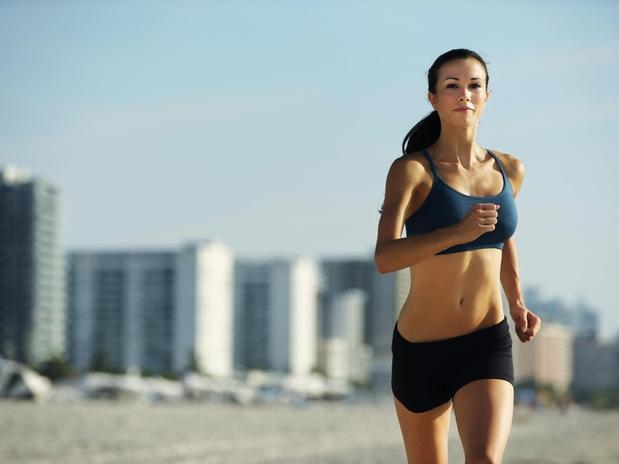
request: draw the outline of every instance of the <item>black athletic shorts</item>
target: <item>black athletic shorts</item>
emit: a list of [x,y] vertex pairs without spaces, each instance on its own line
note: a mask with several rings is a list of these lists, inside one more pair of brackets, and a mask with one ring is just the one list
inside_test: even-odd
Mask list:
[[506,317],[500,323],[471,333],[442,340],[426,342],[411,342],[402,337],[396,323],[393,332],[391,385],[393,394],[406,408],[413,412],[424,412],[449,401],[460,388],[472,381],[482,379],[502,379],[514,384],[514,376],[512,352],[512,341]]

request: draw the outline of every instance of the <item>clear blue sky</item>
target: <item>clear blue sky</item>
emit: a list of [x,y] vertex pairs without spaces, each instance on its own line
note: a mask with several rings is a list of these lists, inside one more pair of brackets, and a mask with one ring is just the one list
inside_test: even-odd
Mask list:
[[300,255],[366,255],[372,253],[387,168],[399,154],[403,135],[427,112],[425,72],[436,57],[447,49],[465,47],[478,51],[489,62],[491,97],[478,132],[479,144],[515,155],[525,163],[527,175],[518,201],[520,216],[517,238],[523,284],[542,286],[546,294],[573,303],[581,298],[601,311],[605,334],[619,331],[619,310],[616,297],[619,225],[617,198],[619,127],[619,3],[612,1],[480,2],[222,2],[50,2],[5,0],[0,5],[0,163],[13,162],[57,183],[63,192],[64,242],[68,248],[134,246],[175,246],[190,238],[219,237],[241,256]]

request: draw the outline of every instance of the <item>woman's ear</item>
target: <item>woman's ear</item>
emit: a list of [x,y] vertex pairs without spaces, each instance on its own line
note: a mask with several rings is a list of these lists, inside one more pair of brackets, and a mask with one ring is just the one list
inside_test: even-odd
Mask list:
[[427,94],[428,100],[435,111],[436,109],[436,97],[432,92],[428,92],[428,96]]

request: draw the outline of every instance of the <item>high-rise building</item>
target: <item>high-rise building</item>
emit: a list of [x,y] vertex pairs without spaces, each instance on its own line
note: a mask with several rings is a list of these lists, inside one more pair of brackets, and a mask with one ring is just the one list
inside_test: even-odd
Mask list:
[[69,255],[69,307],[70,359],[75,368],[81,371],[98,368],[147,371],[152,373],[183,372],[193,367],[212,375],[225,376],[232,374],[232,323],[233,313],[232,286],[233,258],[231,253],[224,245],[214,242],[191,244],[178,251],[75,252]]
[[177,255],[176,264],[175,318],[174,323],[175,330],[174,349],[174,370],[178,372],[186,370],[192,353],[200,370],[211,375],[227,377],[233,374],[234,275],[234,258],[230,249],[219,242],[207,242],[185,246]]
[[541,317],[543,321],[557,323],[569,327],[574,336],[595,336],[599,331],[599,317],[597,311],[583,300],[574,305],[570,305],[558,298],[549,298],[543,297],[541,287],[530,286],[524,289],[524,296],[528,306],[535,309],[536,314]]
[[573,311],[574,313],[573,323],[572,325],[575,336],[589,338],[593,337],[594,339],[599,333],[599,326],[600,324],[598,312],[584,301],[579,301],[576,305]]
[[576,394],[587,393],[605,389],[615,389],[619,388],[619,339],[609,343],[603,343],[595,336],[580,336],[575,338],[574,343],[574,370],[573,389]]
[[541,384],[549,384],[559,391],[566,391],[570,386],[573,375],[573,336],[568,327],[554,323],[544,322],[540,330],[532,340],[524,344],[515,340],[514,347],[514,358],[516,381],[532,380]]
[[326,315],[327,319],[325,338],[342,338],[354,345],[359,345],[364,343],[363,329],[364,323],[363,315],[365,302],[367,299],[367,293],[359,289],[352,289],[335,295],[331,298],[329,310]]
[[267,262],[258,262],[238,261],[235,267],[235,293],[234,300],[235,304],[234,345],[234,362],[235,370],[242,371],[249,369],[267,370],[271,368],[268,349],[271,330],[271,265]]
[[300,375],[309,374],[316,366],[318,329],[317,323],[318,273],[315,263],[308,259],[301,259],[264,261],[242,261],[237,263],[235,271],[235,299],[236,305],[235,318],[235,367],[239,370],[260,369]]
[[320,324],[320,338],[326,338],[328,334],[328,312],[331,307],[333,298],[350,290],[362,290],[366,296],[363,311],[364,342],[370,344],[373,337],[370,325],[374,285],[373,280],[377,273],[372,259],[358,258],[331,258],[322,260],[321,265],[322,277],[319,318]]
[[325,312],[326,320],[324,335],[319,342],[319,366],[321,370],[328,378],[363,383],[370,381],[372,349],[363,341],[364,307],[367,294],[362,290],[355,289],[331,296],[329,306]]
[[25,170],[9,165],[0,170],[0,355],[27,364],[36,365],[54,356],[65,355],[65,278],[60,233],[61,214],[59,192],[56,186],[45,180],[34,178]]
[[131,252],[78,252],[69,254],[69,313],[70,359],[74,367],[80,371],[92,369],[115,369],[122,370],[131,368],[158,373],[171,371],[172,328],[174,276],[174,252],[135,251]]
[[348,290],[357,289],[363,290],[367,295],[364,312],[364,342],[371,346],[375,358],[389,358],[391,354],[391,342],[393,326],[402,303],[402,286],[400,277],[402,272],[408,272],[408,270],[386,274],[377,273],[373,259],[332,259],[322,260],[323,280],[321,303],[321,328],[323,328],[325,318],[323,314],[328,307],[328,302],[331,296],[339,294]]

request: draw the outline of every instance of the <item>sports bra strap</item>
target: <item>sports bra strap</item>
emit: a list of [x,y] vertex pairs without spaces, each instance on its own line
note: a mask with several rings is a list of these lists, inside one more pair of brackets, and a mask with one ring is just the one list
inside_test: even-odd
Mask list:
[[433,173],[434,177],[437,177],[437,175],[434,164],[426,149],[423,149],[422,152],[428,161],[429,164]]
[[493,152],[488,149],[485,150],[494,158],[494,159],[499,167],[499,168],[503,175],[504,176],[507,178],[507,175],[503,166],[503,165],[498,156],[496,156]]

